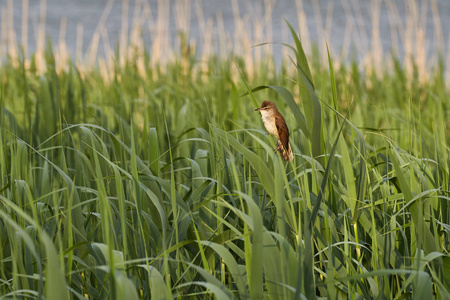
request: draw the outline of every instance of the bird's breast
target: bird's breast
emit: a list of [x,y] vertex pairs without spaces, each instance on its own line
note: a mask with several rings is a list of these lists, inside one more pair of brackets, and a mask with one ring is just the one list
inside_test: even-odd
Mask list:
[[275,119],[273,116],[263,115],[262,114],[262,119],[266,129],[268,133],[274,135],[278,138],[278,131],[275,123]]

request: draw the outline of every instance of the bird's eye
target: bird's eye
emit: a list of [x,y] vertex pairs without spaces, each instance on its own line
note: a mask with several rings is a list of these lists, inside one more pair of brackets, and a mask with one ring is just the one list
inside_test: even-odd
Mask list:
[[266,106],[265,110],[269,109],[267,108]]

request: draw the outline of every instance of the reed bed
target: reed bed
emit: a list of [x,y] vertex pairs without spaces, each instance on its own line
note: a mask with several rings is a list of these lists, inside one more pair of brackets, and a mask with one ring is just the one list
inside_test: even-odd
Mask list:
[[[287,22],[286,29],[293,41],[288,48],[292,61],[285,61],[280,68],[268,73],[266,66],[247,60],[245,55],[221,56],[211,52],[199,62],[196,52],[182,51],[188,45],[181,40],[172,58],[163,63],[153,61],[153,51],[144,51],[129,41],[105,62],[96,55],[94,67],[69,60],[61,65],[61,57],[50,44],[40,55],[9,57],[0,66],[1,135],[0,139],[0,295],[14,299],[166,299],[177,298],[260,299],[373,299],[450,299],[449,119],[450,105],[443,60],[428,68],[425,80],[419,74],[419,64],[413,59],[412,70],[398,58],[391,57],[392,65],[381,66],[377,72],[354,61],[345,63],[327,52],[325,62],[320,51],[305,52],[306,43]],[[264,98],[274,100],[290,128],[294,162],[286,163],[274,152],[275,140],[265,134],[259,114],[253,111]]]

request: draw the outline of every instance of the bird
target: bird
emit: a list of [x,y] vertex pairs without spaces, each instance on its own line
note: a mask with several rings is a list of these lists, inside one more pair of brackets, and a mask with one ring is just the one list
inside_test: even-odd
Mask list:
[[285,161],[289,161],[293,160],[293,154],[289,142],[289,130],[286,123],[284,117],[280,114],[275,105],[272,101],[264,100],[260,108],[255,109],[255,111],[260,111],[264,125],[268,133],[274,135],[277,139],[277,147],[274,152],[280,151]]

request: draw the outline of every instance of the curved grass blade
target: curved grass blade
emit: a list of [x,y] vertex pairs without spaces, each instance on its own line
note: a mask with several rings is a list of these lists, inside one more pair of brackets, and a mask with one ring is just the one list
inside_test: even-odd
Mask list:
[[[47,233],[38,226],[33,219],[14,203],[4,198],[3,204],[7,205],[34,227],[39,228],[38,233],[39,238],[45,249],[46,255],[45,278],[46,276],[45,285],[45,291],[46,299],[57,300],[62,300],[69,299],[69,295],[65,279],[64,273],[60,265],[59,258],[60,257],[57,252],[52,240],[47,234]],[[4,211],[0,209],[0,215],[1,219],[11,225],[18,231],[22,230],[18,224]],[[35,249],[34,243],[28,235],[23,235],[24,241],[30,249]]]
[[[417,228],[419,242],[420,247],[424,247],[426,253],[429,253],[437,251],[434,240],[433,236],[429,228],[423,223],[425,222],[423,214],[420,213],[420,207],[421,203],[414,202],[409,206],[409,210],[411,214],[411,218],[414,224]],[[396,173],[399,183],[399,185],[407,203],[409,203],[414,199],[413,194],[408,184],[404,174],[398,157],[399,153],[393,149],[389,149],[390,157]]]
[[311,73],[306,56],[304,52],[300,38],[287,20],[285,20],[288,26],[296,45],[296,51],[294,51],[296,55],[296,61],[294,64],[298,71],[299,93],[300,98],[303,104],[307,122],[309,128],[311,128],[311,149],[313,157],[317,158],[324,165],[324,159],[319,157],[323,154],[322,151],[322,117],[321,106],[315,91]]
[[235,259],[227,248],[219,244],[207,241],[200,241],[200,243],[213,249],[221,258],[227,266],[237,286],[241,298],[248,298],[249,296],[245,286],[245,279],[244,274],[240,273],[239,267]]
[[216,134],[221,138],[230,144],[234,149],[240,153],[247,159],[254,169],[261,181],[268,194],[272,197],[275,197],[274,177],[271,173],[269,169],[265,164],[263,160],[256,154],[244,146],[230,134],[218,128],[215,128]]
[[136,265],[146,270],[147,270],[149,278],[151,295],[151,299],[163,300],[164,299],[171,299],[172,297],[167,291],[165,283],[161,274],[156,268],[150,265],[139,264],[141,265]]

